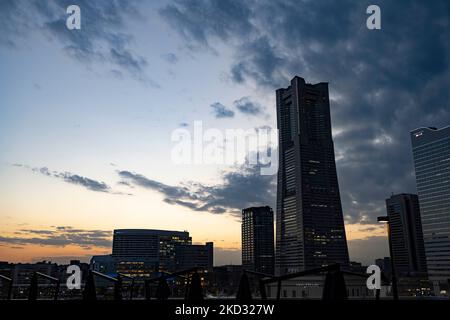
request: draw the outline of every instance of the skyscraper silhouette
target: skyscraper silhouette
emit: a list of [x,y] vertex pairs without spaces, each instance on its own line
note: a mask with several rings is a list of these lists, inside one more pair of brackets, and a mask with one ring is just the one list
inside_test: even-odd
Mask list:
[[274,237],[273,210],[268,206],[263,207],[255,207],[247,208],[242,210],[242,265],[245,270],[250,270],[268,274],[274,274]]
[[336,263],[347,265],[349,261],[347,244],[335,162],[334,147],[331,130],[330,109],[327,83],[307,84],[304,79],[296,76],[291,81],[290,87],[276,90],[277,118],[279,133],[279,156],[280,162],[278,176],[276,229],[276,273],[284,274]]
[[419,205],[418,196],[414,194],[398,194],[386,199],[386,206],[389,219],[392,248],[392,258],[394,262],[396,272],[398,276],[411,275],[426,275],[426,262],[422,228]]

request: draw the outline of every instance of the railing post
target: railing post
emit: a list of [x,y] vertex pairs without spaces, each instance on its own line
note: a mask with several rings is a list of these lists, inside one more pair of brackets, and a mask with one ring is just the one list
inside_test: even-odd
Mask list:
[[39,292],[38,285],[38,281],[37,274],[35,271],[32,276],[29,288],[28,300],[31,301],[36,301],[38,297],[38,290]]
[[87,278],[83,292],[83,300],[89,301],[93,301],[97,300],[96,294],[96,290],[95,285],[94,275],[92,271],[90,271]]
[[187,301],[194,302],[202,301],[203,299],[203,290],[201,282],[200,275],[195,271],[192,276],[191,278],[189,290],[188,292]]
[[122,279],[120,275],[117,275],[117,279],[114,283],[114,300],[118,301],[122,300]]
[[155,298],[159,300],[167,300],[170,295],[170,289],[166,280],[163,276],[159,279],[155,295]]
[[8,282],[8,287],[7,300],[11,300],[13,284],[13,279],[0,274],[0,281],[5,282],[5,281]]
[[266,292],[265,283],[260,278],[259,282],[259,286],[261,298],[263,300],[267,300],[267,296]]
[[131,280],[130,295],[129,300],[132,300],[133,296],[134,286],[135,281],[134,276]]
[[150,285],[150,281],[146,279],[144,282],[145,298],[146,300],[150,300],[151,298]]
[[11,300],[12,296],[13,285],[13,281],[11,281],[13,280],[9,281],[9,286],[8,291],[7,300]]
[[59,293],[60,287],[60,281],[59,279],[56,283],[54,296],[54,300],[57,301]]
[[277,285],[277,301],[279,301],[281,297],[281,280],[278,280]]
[[244,271],[241,277],[239,284],[238,291],[236,295],[236,299],[240,301],[251,301],[252,299],[251,291],[248,277],[245,271]]

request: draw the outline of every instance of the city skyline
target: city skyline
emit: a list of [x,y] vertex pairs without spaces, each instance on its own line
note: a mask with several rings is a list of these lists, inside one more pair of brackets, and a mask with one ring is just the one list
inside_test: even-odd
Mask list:
[[[67,1],[1,1],[0,9],[0,92],[0,260],[20,262],[44,260],[65,261],[77,258],[87,261],[91,256],[108,253],[112,242],[112,230],[124,228],[187,230],[198,243],[214,242],[216,264],[240,263],[240,215],[243,208],[266,205],[276,209],[276,176],[262,176],[251,166],[207,165],[175,165],[170,160],[173,131],[180,128],[192,130],[195,121],[202,121],[205,128],[219,129],[276,127],[276,88],[285,87],[293,76],[300,75],[312,83],[329,82],[333,140],[350,258],[367,264],[388,254],[385,228],[376,223],[376,217],[385,213],[385,199],[392,193],[417,193],[409,134],[415,128],[432,126],[442,128],[450,124],[448,45],[448,3],[442,0],[427,5],[416,1],[404,3],[381,1],[384,28],[375,31],[366,29],[366,5],[362,3],[323,1],[300,6],[295,2],[252,2],[225,1],[219,6],[213,0],[204,0],[196,6],[191,2],[165,1],[137,2],[79,1],[83,19],[81,30],[67,30],[64,21]],[[323,25],[310,17],[323,17]]]

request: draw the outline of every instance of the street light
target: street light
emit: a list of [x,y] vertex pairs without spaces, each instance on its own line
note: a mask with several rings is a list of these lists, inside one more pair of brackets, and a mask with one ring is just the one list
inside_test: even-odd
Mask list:
[[397,282],[396,272],[394,263],[394,259],[392,246],[391,235],[390,225],[390,221],[388,216],[381,216],[376,219],[380,223],[387,223],[388,235],[389,251],[390,255],[391,265],[391,271],[392,275],[391,277],[392,281],[392,285],[393,295],[394,300],[399,300]]

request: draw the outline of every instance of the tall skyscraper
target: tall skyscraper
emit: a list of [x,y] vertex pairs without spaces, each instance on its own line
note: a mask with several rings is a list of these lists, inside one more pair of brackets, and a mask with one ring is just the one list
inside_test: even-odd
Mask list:
[[268,274],[274,274],[274,261],[275,257],[274,252],[274,235],[273,212],[272,208],[267,206],[263,207],[253,207],[242,210],[242,264],[244,269],[251,270]]
[[296,76],[291,81],[290,87],[276,90],[277,118],[279,133],[279,159],[276,227],[276,263],[277,273],[284,274],[336,263],[347,265],[349,260],[335,161],[334,146],[332,138],[328,87],[328,83],[307,84],[304,79]]
[[450,280],[450,126],[441,129],[431,128],[421,128],[411,131],[411,137],[416,177],[417,188],[419,199],[427,263],[429,279],[438,282],[446,282]]
[[393,259],[396,273],[400,276],[409,275],[426,275],[426,262],[420,213],[418,196],[414,194],[399,194],[393,195],[388,199],[386,199],[386,206],[389,219],[391,239]]

